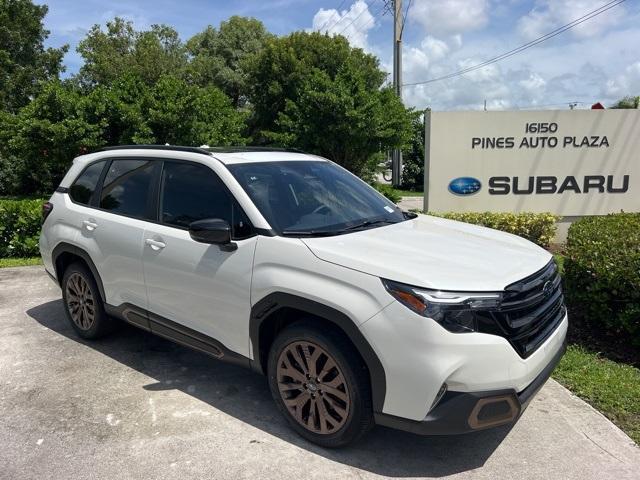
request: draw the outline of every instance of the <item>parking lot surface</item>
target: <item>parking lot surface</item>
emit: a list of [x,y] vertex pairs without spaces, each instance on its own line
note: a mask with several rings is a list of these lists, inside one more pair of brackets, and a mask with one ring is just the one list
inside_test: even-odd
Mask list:
[[75,336],[64,315],[60,292],[41,267],[0,269],[0,479],[121,479],[207,478],[211,479],[437,477],[485,479],[640,479],[640,450],[627,436],[596,411],[553,381],[546,383],[516,426],[462,436],[422,437],[378,427],[356,446],[340,450],[326,450],[305,442],[290,430],[273,405],[265,378],[127,326],[105,340],[90,343]]

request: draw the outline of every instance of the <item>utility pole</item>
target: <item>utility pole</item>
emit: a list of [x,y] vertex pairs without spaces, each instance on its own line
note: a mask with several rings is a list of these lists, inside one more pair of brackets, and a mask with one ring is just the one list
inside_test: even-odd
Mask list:
[[[393,61],[393,84],[395,92],[402,101],[402,39],[403,27],[402,0],[391,0],[393,9],[394,19]],[[399,186],[401,182],[402,162],[402,153],[400,149],[394,149],[392,152],[392,182],[393,186]]]

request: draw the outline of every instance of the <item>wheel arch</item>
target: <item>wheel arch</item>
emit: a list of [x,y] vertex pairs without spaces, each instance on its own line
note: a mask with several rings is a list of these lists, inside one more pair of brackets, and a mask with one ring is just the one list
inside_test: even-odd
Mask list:
[[80,247],[65,242],[61,242],[52,250],[52,260],[55,270],[57,280],[60,285],[64,271],[68,266],[75,261],[82,261],[90,270],[98,287],[102,302],[106,302],[106,298],[103,284],[97,269],[94,263],[88,253]]
[[334,308],[312,300],[292,294],[280,292],[276,292],[268,295],[259,301],[252,307],[251,312],[249,333],[252,346],[253,359],[250,364],[254,370],[263,374],[267,373],[267,360],[270,347],[278,332],[294,321],[289,316],[290,312],[306,314],[320,321],[328,322],[334,327],[340,330],[350,341],[365,363],[369,373],[372,395],[372,400],[374,412],[382,412],[386,391],[386,379],[383,365],[375,352],[353,320],[344,313]]

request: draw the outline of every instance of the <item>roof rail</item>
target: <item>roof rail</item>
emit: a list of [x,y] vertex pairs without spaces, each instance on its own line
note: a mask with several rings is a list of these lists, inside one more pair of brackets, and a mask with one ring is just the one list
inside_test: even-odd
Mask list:
[[134,149],[157,150],[161,150],[178,151],[196,153],[204,154],[209,155],[209,153],[206,149],[197,147],[182,146],[168,145],[142,145],[121,145],[117,146],[103,147],[97,151],[104,151],[123,150]]
[[251,146],[203,146],[202,149],[213,153],[228,153],[251,152],[282,152],[303,153],[307,153],[298,149],[279,147]]
[[277,147],[249,146],[204,146],[198,147],[170,145],[147,145],[139,144],[137,145],[124,145],[104,147],[96,151],[107,151],[131,149],[161,150],[178,151],[204,154],[217,153],[229,153],[252,152],[276,152],[280,151],[296,153],[307,153],[298,149]]

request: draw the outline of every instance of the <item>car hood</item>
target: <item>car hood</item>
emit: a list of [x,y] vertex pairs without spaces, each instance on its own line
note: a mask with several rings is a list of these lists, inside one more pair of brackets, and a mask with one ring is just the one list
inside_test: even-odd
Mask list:
[[419,214],[417,218],[391,225],[330,237],[308,238],[301,239],[319,259],[369,274],[411,285],[434,289],[468,291],[499,291],[511,284],[543,268],[551,260],[551,254],[529,241],[514,235],[465,223]]

